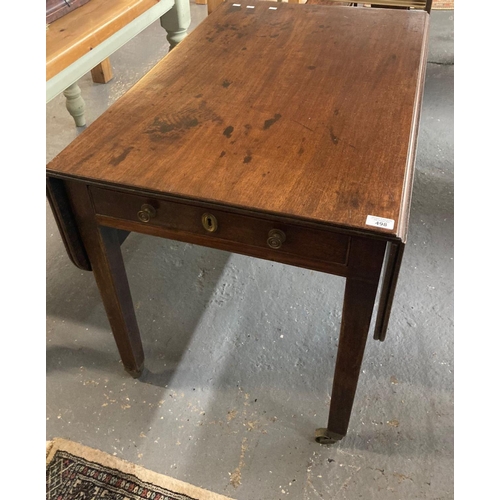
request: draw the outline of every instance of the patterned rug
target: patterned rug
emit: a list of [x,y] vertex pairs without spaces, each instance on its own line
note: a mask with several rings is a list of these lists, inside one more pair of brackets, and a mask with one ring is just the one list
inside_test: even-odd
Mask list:
[[216,494],[166,476],[153,472],[97,450],[66,440],[57,438],[47,443],[46,476],[46,500],[204,500],[232,500],[227,497]]

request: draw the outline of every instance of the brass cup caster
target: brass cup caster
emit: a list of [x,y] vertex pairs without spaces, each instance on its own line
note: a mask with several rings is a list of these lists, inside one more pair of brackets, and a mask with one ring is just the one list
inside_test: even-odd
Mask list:
[[318,428],[315,432],[315,441],[320,444],[333,444],[341,440],[345,436],[332,432],[325,428]]

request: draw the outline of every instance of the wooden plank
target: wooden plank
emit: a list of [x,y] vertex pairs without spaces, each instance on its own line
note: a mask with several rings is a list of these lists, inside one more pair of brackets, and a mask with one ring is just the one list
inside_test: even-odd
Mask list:
[[46,31],[46,80],[50,79],[64,69],[143,13],[157,4],[157,0],[93,0],[51,24]]
[[66,15],[70,12],[82,6],[91,0],[46,0],[46,23],[49,24]]
[[91,271],[92,269],[84,246],[77,227],[63,181],[59,179],[47,178],[46,185],[47,198],[57,225],[68,256],[75,266],[82,270]]
[[392,305],[394,299],[397,283],[402,262],[405,244],[401,243],[388,243],[385,269],[380,296],[376,323],[374,329],[374,339],[384,341],[386,336]]
[[[284,4],[275,4],[278,10],[269,10],[269,3],[261,2],[252,9],[221,5],[182,43],[47,166],[50,172],[176,196],[279,214],[356,230],[405,239],[409,181],[412,173],[416,110],[420,109],[422,74],[429,16],[425,12]],[[365,225],[369,214],[394,220],[392,230]]]

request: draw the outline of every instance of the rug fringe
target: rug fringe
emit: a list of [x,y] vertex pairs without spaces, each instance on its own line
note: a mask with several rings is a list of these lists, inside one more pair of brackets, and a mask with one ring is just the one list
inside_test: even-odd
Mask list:
[[52,440],[48,441],[46,441],[46,460],[54,443],[54,441]]

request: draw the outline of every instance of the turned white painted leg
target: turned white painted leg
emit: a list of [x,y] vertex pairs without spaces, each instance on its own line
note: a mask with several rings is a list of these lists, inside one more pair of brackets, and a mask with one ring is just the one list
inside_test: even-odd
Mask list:
[[70,114],[74,119],[77,127],[82,127],[86,125],[85,114],[84,116],[85,108],[85,103],[81,95],[81,91],[78,85],[75,83],[62,92],[66,98],[66,106]]
[[167,31],[167,39],[170,45],[170,49],[174,48],[179,43],[186,37],[188,28],[191,22],[190,4],[188,0],[175,0],[174,6],[160,18],[161,26]]

